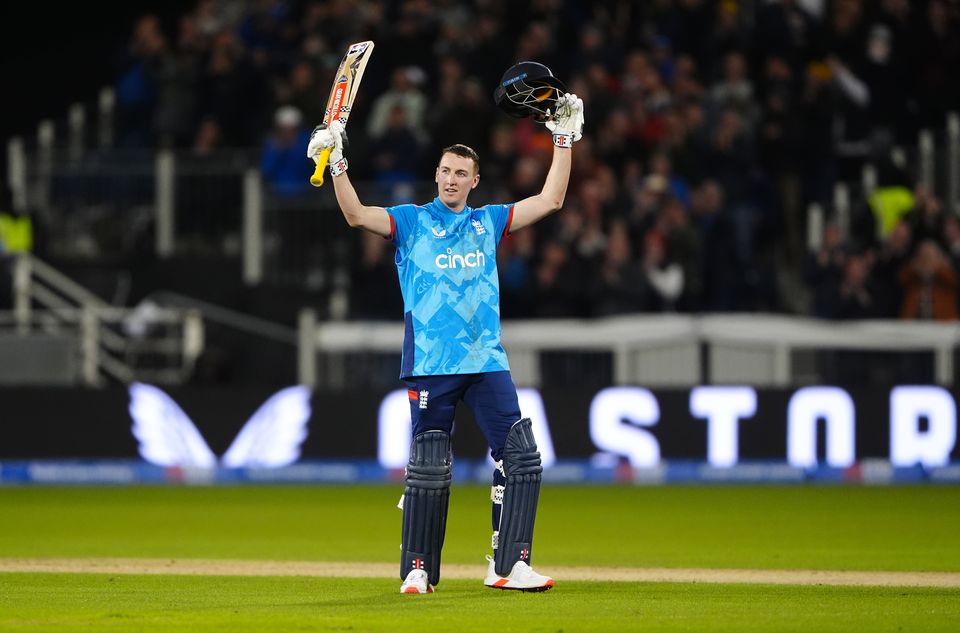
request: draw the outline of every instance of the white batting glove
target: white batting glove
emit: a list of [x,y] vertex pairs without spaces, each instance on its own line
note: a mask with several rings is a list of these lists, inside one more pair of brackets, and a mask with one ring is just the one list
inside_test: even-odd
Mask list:
[[559,147],[571,147],[573,142],[579,141],[582,137],[582,129],[584,124],[583,101],[573,93],[566,93],[557,100],[556,112],[549,117],[545,124],[548,129],[553,133],[553,143]]
[[335,176],[342,174],[347,168],[347,162],[343,154],[343,149],[345,145],[345,133],[343,124],[336,118],[327,127],[317,126],[313,132],[307,150],[307,157],[313,159],[317,163],[321,152],[326,149],[332,149],[328,160],[331,174]]

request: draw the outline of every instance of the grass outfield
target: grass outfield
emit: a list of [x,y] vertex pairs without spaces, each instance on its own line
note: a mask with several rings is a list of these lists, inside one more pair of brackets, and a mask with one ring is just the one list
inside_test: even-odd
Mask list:
[[220,578],[216,577],[0,574],[0,628],[4,631],[142,631],[411,631],[485,631],[601,632],[634,630],[731,632],[778,631],[815,632],[956,631],[960,611],[957,590],[845,587],[814,587],[633,583],[568,583],[544,594],[518,594],[478,588],[476,581],[447,581],[431,596],[400,596],[395,580],[292,578]]
[[[579,582],[563,579],[553,591],[531,596],[487,590],[476,580],[445,579],[434,596],[400,596],[397,578],[248,577],[102,574],[0,573],[0,630],[215,630],[490,631],[492,617],[511,621],[510,630],[555,631],[663,630],[690,631],[956,631],[960,615],[960,590],[955,588],[623,582]],[[575,487],[547,486],[542,493],[534,562],[546,574],[552,566],[852,570],[960,572],[960,487],[911,487]],[[401,486],[360,487],[72,488],[0,488],[0,559],[129,558],[397,562],[401,513],[395,508]],[[482,566],[490,536],[488,488],[455,485],[443,561]]]

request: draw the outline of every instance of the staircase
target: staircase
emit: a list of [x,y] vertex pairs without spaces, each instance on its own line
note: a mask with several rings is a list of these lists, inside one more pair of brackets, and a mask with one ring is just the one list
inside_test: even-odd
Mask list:
[[[0,312],[0,337],[12,341],[47,336],[67,341],[77,362],[73,382],[94,387],[116,382],[124,384],[135,381],[167,385],[181,384],[189,379],[197,359],[204,349],[204,324],[200,311],[192,308],[170,308],[146,300],[133,308],[114,307],[37,257],[21,253],[12,262],[13,290],[13,311]],[[51,376],[62,373],[63,369],[50,362],[49,372]]]

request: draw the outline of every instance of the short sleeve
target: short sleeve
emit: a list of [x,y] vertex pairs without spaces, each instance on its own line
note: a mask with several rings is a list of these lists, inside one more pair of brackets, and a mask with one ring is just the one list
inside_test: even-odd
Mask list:
[[407,204],[391,207],[387,207],[386,210],[390,217],[391,229],[391,234],[389,239],[399,248],[406,244],[410,236],[415,233],[417,222],[417,209],[416,205]]
[[493,223],[497,244],[509,233],[510,227],[513,218],[514,204],[507,204],[505,205],[486,205],[487,212],[491,218]]

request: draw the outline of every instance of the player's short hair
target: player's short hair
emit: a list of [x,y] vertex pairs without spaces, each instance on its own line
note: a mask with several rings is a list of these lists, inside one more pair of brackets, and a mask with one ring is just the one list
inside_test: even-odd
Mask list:
[[441,153],[441,160],[444,154],[449,153],[472,160],[474,164],[475,172],[479,174],[479,156],[476,151],[468,146],[461,144],[454,144],[443,149]]

